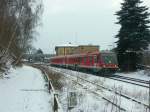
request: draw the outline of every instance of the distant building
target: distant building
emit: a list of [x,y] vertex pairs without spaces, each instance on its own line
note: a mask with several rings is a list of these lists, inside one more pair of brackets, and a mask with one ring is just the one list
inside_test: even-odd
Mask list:
[[57,57],[59,55],[69,55],[73,54],[75,50],[77,47],[78,46],[70,44],[66,44],[64,45],[56,46],[55,49]]
[[97,45],[80,45],[76,48],[75,53],[83,53],[94,52],[98,52],[99,50],[99,46]]
[[29,54],[24,54],[23,57],[23,61],[26,62],[50,62],[50,58],[56,56],[53,54],[44,54],[40,52],[35,52],[37,53]]
[[78,54],[91,52],[95,52],[99,51],[99,46],[97,45],[82,45],[76,46],[78,45],[67,44],[69,45],[64,45],[56,46],[55,48],[56,54],[57,56],[64,55]]

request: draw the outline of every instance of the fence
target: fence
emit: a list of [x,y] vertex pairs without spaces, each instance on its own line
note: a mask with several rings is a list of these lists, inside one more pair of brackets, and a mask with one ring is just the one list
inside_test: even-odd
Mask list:
[[52,94],[54,99],[53,102],[53,112],[62,112],[62,109],[59,103],[58,98],[58,94],[56,94],[55,90],[52,84],[51,80],[47,75],[45,72],[44,75],[45,73],[44,78],[48,84],[48,89],[49,93],[51,93]]

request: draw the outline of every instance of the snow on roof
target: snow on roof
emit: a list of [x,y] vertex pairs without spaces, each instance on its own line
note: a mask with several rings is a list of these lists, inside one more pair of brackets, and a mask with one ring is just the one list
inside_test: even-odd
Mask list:
[[82,47],[87,46],[94,46],[99,47],[99,45],[96,45],[88,44],[86,45],[79,45],[79,47],[81,47],[84,46]]
[[63,44],[55,46],[57,47],[77,47],[78,45],[73,44],[69,43],[67,44]]
[[55,46],[58,47],[76,47],[80,46],[78,47],[87,46],[94,46],[99,47],[99,45],[94,45],[90,44],[86,45],[77,45],[70,43],[66,44],[63,44]]

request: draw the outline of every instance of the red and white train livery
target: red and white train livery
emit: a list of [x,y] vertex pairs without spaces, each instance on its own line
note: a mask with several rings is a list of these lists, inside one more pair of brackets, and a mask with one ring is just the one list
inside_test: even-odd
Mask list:
[[115,53],[109,52],[104,52],[102,53],[98,52],[95,52],[91,53],[75,54],[71,55],[57,56],[51,58],[50,61],[51,65],[54,66],[66,68],[77,70],[88,72],[101,73],[105,72],[116,71],[118,69],[118,65],[117,60]]

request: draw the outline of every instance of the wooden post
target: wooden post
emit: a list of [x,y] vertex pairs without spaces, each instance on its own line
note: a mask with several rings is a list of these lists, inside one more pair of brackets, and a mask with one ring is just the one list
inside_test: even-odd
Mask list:
[[54,94],[54,108],[53,106],[54,112],[58,112],[58,103],[56,99],[58,95],[59,94]]
[[51,83],[49,79],[48,84],[48,86],[49,94],[52,88],[50,83]]

